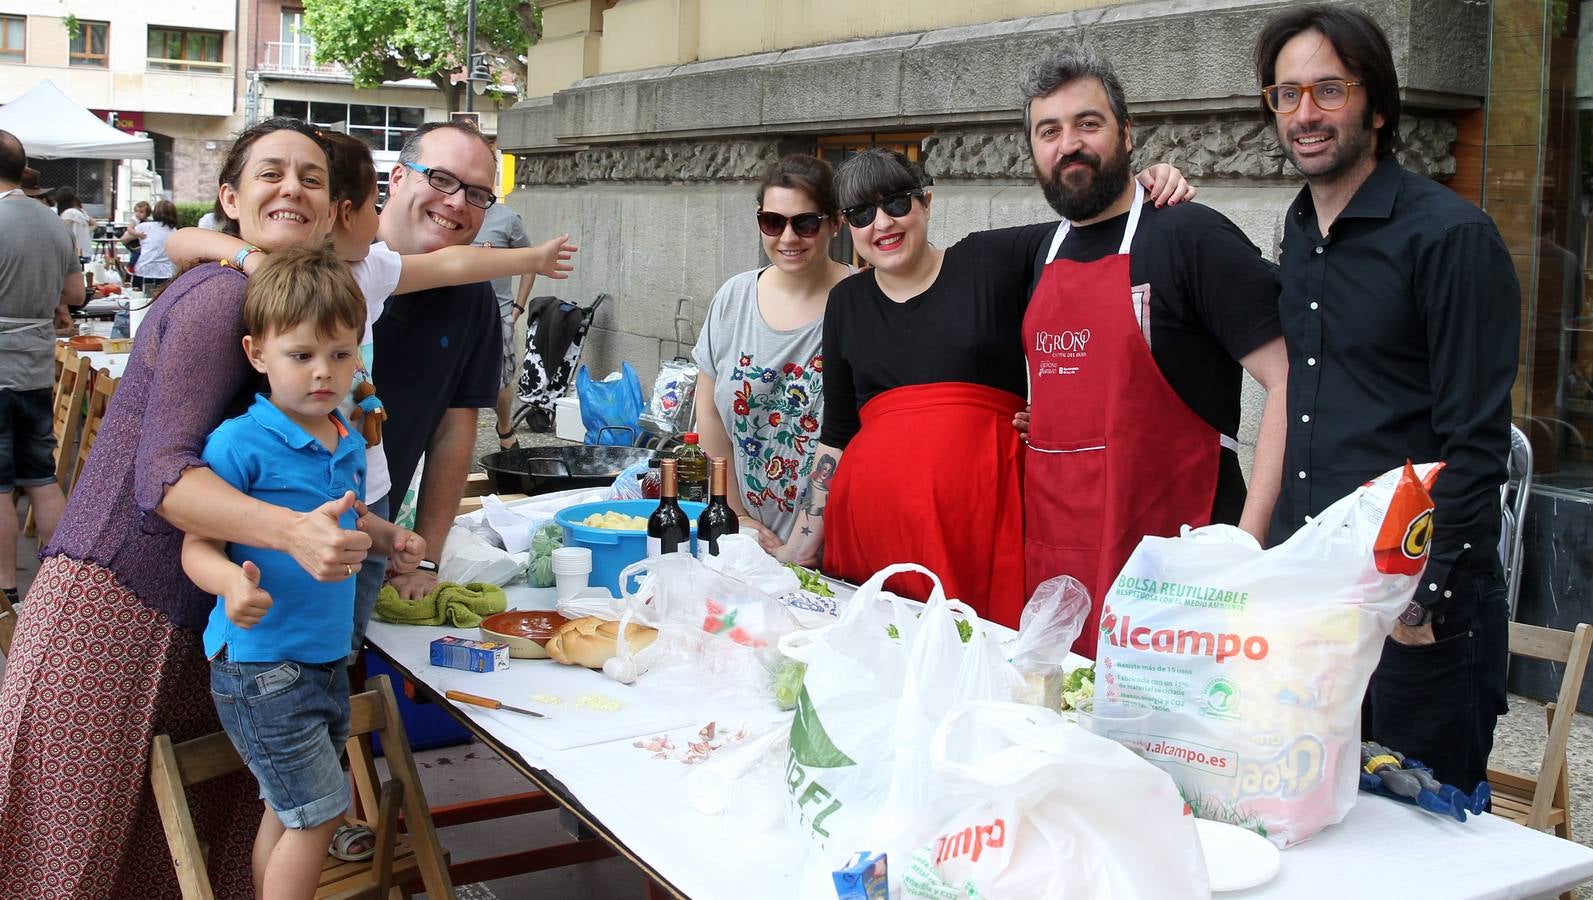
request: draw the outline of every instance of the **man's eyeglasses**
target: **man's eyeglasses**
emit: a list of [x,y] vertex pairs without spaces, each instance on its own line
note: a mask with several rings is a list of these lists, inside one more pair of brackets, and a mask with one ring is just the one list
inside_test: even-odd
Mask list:
[[498,199],[492,191],[485,187],[467,184],[463,182],[453,174],[441,169],[404,161],[403,165],[413,171],[426,176],[427,182],[432,188],[446,195],[451,195],[463,189],[466,201],[471,205],[484,210],[493,206]]
[[817,213],[804,213],[789,217],[777,213],[760,210],[756,215],[760,230],[765,235],[778,238],[783,234],[788,223],[798,237],[807,238],[815,236],[820,230],[827,216]]
[[1280,114],[1290,114],[1298,109],[1303,97],[1309,95],[1317,108],[1324,111],[1332,111],[1344,107],[1348,101],[1351,88],[1361,86],[1362,82],[1328,79],[1307,85],[1285,83],[1268,86],[1262,92],[1266,103],[1273,112]]
[[875,203],[859,204],[842,210],[842,215],[852,227],[865,228],[873,222],[878,211],[882,210],[891,218],[899,218],[908,214],[915,198],[925,197],[923,189],[913,188],[890,195]]

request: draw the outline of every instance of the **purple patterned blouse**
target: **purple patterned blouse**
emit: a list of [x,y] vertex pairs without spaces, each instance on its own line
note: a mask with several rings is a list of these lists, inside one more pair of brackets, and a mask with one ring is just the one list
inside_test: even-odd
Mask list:
[[74,487],[60,525],[44,556],[60,554],[106,567],[147,606],[167,614],[177,627],[201,630],[216,599],[198,589],[183,573],[180,561],[183,533],[155,513],[167,489],[190,467],[205,465],[199,455],[210,432],[225,419],[242,413],[261,383],[242,351],[242,309],[246,280],[240,272],[208,263],[187,271],[164,291],[142,322],[127,366],[85,466]]

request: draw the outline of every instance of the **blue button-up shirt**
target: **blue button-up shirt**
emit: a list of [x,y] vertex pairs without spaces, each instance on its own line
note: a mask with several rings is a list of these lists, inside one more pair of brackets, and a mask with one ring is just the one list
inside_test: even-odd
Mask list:
[[[351,491],[363,501],[366,481],[365,442],[338,413],[332,413],[342,433],[336,447],[329,450],[260,394],[244,415],[223,422],[208,438],[202,457],[219,477],[252,498],[299,512],[308,512]],[[226,617],[224,601],[218,597],[204,634],[205,653],[212,658],[225,646],[233,661],[326,663],[347,657],[352,640],[355,578],[332,582],[316,581],[287,553],[234,543],[228,546],[228,556],[235,562],[253,561],[261,571],[261,587],[272,595],[273,605],[259,623],[249,629],[238,628]],[[355,528],[356,513],[349,511],[338,522],[345,529]]]

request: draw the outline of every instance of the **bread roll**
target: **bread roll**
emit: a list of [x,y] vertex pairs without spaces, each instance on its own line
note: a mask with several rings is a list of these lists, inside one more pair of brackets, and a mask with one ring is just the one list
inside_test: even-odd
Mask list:
[[[545,646],[549,656],[559,663],[601,669],[606,661],[616,656],[620,623],[593,616],[571,620],[561,626],[547,642]],[[630,622],[625,633],[629,652],[634,653],[650,645],[658,635],[656,629]]]

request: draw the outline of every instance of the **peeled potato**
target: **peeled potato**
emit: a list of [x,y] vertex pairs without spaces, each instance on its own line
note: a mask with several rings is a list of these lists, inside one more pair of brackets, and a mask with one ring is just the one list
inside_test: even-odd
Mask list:
[[602,513],[592,513],[582,520],[582,526],[613,530],[645,530],[647,526],[646,518],[639,516],[632,516],[612,510]]

